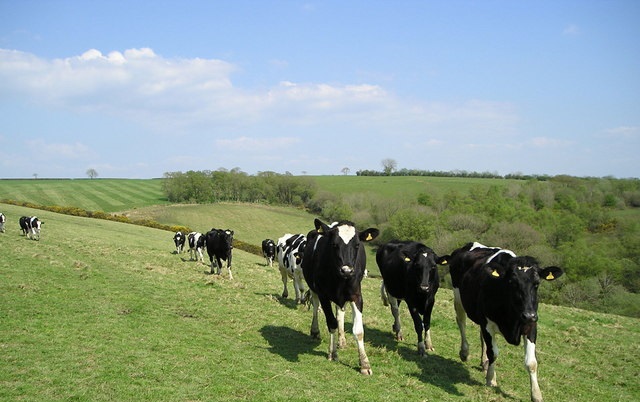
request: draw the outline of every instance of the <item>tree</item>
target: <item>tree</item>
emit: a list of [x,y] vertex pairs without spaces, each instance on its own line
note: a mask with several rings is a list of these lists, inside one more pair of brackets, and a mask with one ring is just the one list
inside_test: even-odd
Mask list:
[[397,166],[397,162],[393,159],[389,158],[386,158],[381,161],[385,175],[390,175],[396,170]]
[[89,178],[92,179],[96,178],[98,176],[98,172],[95,169],[91,168],[87,170],[86,173]]
[[347,167],[344,167],[344,169],[343,167],[341,171],[344,175],[348,175],[350,173],[350,169]]

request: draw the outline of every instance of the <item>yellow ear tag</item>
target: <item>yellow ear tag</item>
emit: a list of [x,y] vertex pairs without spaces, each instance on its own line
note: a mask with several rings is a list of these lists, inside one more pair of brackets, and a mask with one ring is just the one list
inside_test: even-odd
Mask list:
[[319,233],[323,233],[323,231],[322,227],[321,227],[317,229],[318,234]]
[[408,257],[405,257],[404,260],[405,262],[409,262],[412,260]]
[[555,279],[554,275],[550,272],[546,277],[545,279],[548,280],[553,280]]
[[500,277],[499,272],[498,274],[497,270],[493,270],[491,274],[492,276],[496,277]]
[[371,241],[373,238],[369,232],[367,235],[366,241]]
[[443,265],[447,265],[448,261],[446,260],[444,260],[439,264]]

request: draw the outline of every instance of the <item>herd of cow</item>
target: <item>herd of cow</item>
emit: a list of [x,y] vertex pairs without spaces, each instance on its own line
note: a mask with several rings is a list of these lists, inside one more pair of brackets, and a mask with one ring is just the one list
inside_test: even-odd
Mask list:
[[[482,344],[481,359],[487,385],[496,386],[495,362],[498,355],[496,335],[501,334],[509,344],[518,345],[523,341],[525,350],[525,366],[529,374],[532,401],[543,401],[538,383],[535,345],[537,334],[537,289],[542,280],[551,281],[562,275],[564,271],[554,266],[541,268],[536,260],[529,256],[518,256],[510,250],[485,246],[477,242],[469,243],[455,250],[449,255],[439,256],[429,247],[414,241],[392,241],[377,247],[376,260],[382,277],[381,296],[384,304],[390,306],[394,321],[392,328],[397,340],[404,340],[398,312],[401,301],[405,302],[412,318],[418,341],[417,348],[420,355],[433,350],[430,333],[430,320],[439,284],[438,265],[448,265],[453,287],[456,318],[461,337],[460,357],[463,362],[468,358],[469,350],[466,334],[466,316],[480,326]],[[283,283],[282,298],[288,297],[287,283],[290,277],[293,281],[296,303],[311,301],[313,308],[311,336],[319,338],[318,313],[321,306],[330,336],[328,358],[337,361],[337,349],[345,345],[344,317],[346,305],[350,304],[352,310],[353,332],[358,348],[361,374],[372,374],[371,367],[364,346],[361,282],[366,275],[366,260],[363,244],[376,238],[380,232],[373,227],[359,232],[353,223],[348,221],[335,222],[328,225],[316,218],[314,228],[307,234],[285,234],[276,242],[268,238],[262,242],[262,252],[269,267],[277,260]],[[181,253],[187,241],[192,259],[203,261],[202,250],[206,247],[211,264],[211,273],[221,273],[221,260],[226,260],[230,279],[233,230],[212,229],[204,235],[194,232],[185,235],[179,232],[174,237],[177,252]]]
[[[21,229],[21,233],[29,239],[35,240],[39,240],[40,236],[41,228],[44,222],[39,220],[36,216],[23,216],[19,218],[19,225]],[[3,233],[5,232],[6,217],[3,213],[0,213],[0,232]]]
[[[498,355],[496,335],[501,334],[509,344],[518,345],[523,341],[525,352],[525,366],[529,374],[532,401],[543,401],[537,379],[537,362],[535,353],[537,332],[537,289],[542,280],[551,281],[562,275],[564,271],[554,266],[541,268],[536,260],[529,256],[518,256],[512,251],[473,242],[456,249],[449,255],[439,256],[429,247],[414,241],[391,241],[378,247],[375,258],[382,278],[380,294],[385,305],[389,305],[394,320],[392,328],[397,340],[404,340],[399,317],[399,304],[404,300],[412,318],[418,341],[417,348],[420,356],[433,349],[430,333],[431,315],[440,281],[437,265],[448,265],[454,292],[454,304],[457,324],[461,335],[460,358],[465,362],[470,354],[466,334],[466,316],[480,326],[482,344],[481,363],[486,374],[486,385],[496,386],[495,362]],[[310,336],[319,337],[318,311],[322,307],[330,337],[328,359],[337,360],[337,348],[346,345],[344,326],[345,306],[351,304],[353,322],[352,331],[357,343],[361,374],[372,374],[371,367],[364,347],[363,306],[361,283],[366,274],[366,258],[363,243],[375,239],[380,232],[373,227],[359,232],[353,223],[348,221],[335,222],[328,225],[316,218],[314,228],[307,234],[285,234],[276,242],[268,238],[262,242],[262,251],[269,267],[277,260],[283,283],[282,298],[288,297],[287,283],[290,277],[293,281],[296,303],[310,300],[314,309]],[[234,230],[212,229],[206,233],[175,233],[174,238],[177,253],[181,253],[188,244],[191,260],[204,262],[203,250],[207,249],[212,273],[221,274],[222,261],[226,261],[229,278],[233,279],[231,268]],[[24,216],[18,219],[23,235],[30,239],[39,240],[42,223],[36,216]],[[0,212],[0,232],[5,232],[6,216]]]

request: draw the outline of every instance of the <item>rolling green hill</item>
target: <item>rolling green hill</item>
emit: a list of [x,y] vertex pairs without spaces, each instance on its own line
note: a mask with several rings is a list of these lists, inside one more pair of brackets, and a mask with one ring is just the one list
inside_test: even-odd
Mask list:
[[162,183],[161,179],[148,180],[126,179],[115,179],[35,180],[28,180],[0,180],[0,200],[25,201],[40,205],[50,206],[54,205],[63,206],[73,206],[92,211],[116,212],[139,207],[168,204],[162,192]]
[[[365,344],[374,370],[371,378],[358,374],[357,350],[351,336],[346,349],[340,351],[340,362],[326,361],[328,337],[323,317],[321,321],[322,341],[309,338],[311,312],[279,297],[283,287],[276,268],[267,268],[262,258],[236,250],[234,256],[234,280],[205,274],[209,267],[175,254],[168,232],[132,225],[63,215],[4,204],[1,211],[10,217],[36,214],[45,222],[40,242],[21,237],[16,224],[10,224],[6,233],[0,233],[0,350],[0,400],[152,400],[156,401],[197,400],[286,400],[367,401],[372,400],[503,401],[528,400],[528,378],[522,363],[524,349],[502,344],[497,369],[500,388],[487,388],[479,366],[479,341],[471,334],[471,357],[467,364],[458,360],[459,337],[454,317],[451,291],[439,290],[432,322],[435,351],[419,359],[407,310],[401,309],[406,341],[393,340],[390,313],[379,301],[379,278],[363,280]],[[640,398],[639,320],[541,304],[538,349],[539,373],[542,392],[547,401],[635,401]]]

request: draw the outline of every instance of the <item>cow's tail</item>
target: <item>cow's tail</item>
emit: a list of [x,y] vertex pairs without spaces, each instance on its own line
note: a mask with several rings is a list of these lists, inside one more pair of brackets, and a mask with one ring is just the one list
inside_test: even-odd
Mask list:
[[309,288],[303,295],[301,303],[304,305],[306,305],[307,309],[310,310],[312,306],[312,300],[311,291]]
[[389,301],[387,293],[385,287],[384,282],[381,283],[380,293],[383,305],[385,306],[389,306]]

